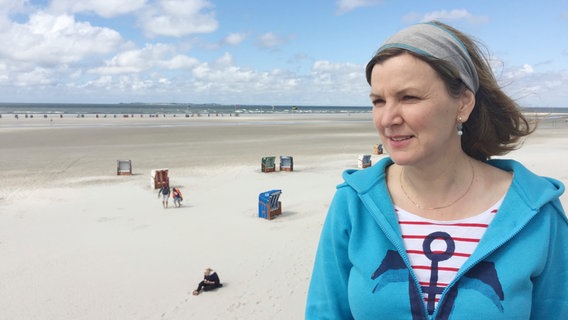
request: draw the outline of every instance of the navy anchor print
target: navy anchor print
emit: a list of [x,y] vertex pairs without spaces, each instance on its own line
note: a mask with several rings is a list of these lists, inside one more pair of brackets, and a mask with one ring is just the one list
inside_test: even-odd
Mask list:
[[[476,290],[491,300],[499,310],[504,311],[501,303],[504,299],[504,294],[493,262],[482,261],[465,273],[457,285],[453,286],[447,293],[444,300],[439,302],[439,312],[436,319],[445,320],[449,319],[452,310],[460,288],[466,288]],[[395,250],[388,250],[380,265],[371,276],[371,280],[377,280],[373,293],[392,283],[399,282],[408,282],[409,295],[412,315],[412,320],[427,319],[424,309],[423,296],[413,280],[401,256]],[[421,287],[427,298],[427,308],[429,314],[433,314],[435,294],[443,292],[443,288],[437,287],[438,263],[448,259],[455,253],[455,243],[449,234],[442,232],[435,232],[426,237],[423,244],[424,253],[432,263],[432,274],[428,286]],[[442,252],[434,252],[431,248],[432,241],[436,239],[443,239],[446,243],[446,250]]]

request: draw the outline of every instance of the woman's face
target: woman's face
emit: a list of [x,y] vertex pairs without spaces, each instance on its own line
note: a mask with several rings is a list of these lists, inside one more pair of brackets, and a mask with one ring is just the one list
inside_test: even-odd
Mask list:
[[461,151],[460,140],[456,130],[458,116],[462,116],[464,122],[470,113],[460,113],[465,98],[455,98],[449,95],[443,80],[427,63],[409,54],[402,54],[388,59],[374,66],[371,76],[371,91],[370,95],[373,106],[373,119],[383,144],[393,161],[401,165],[413,165],[426,164],[438,160],[442,157],[453,157]]

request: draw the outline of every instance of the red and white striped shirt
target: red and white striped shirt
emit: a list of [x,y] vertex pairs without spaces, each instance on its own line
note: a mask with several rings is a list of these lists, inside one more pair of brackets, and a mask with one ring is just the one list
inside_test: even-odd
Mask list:
[[502,199],[483,213],[465,219],[448,221],[439,221],[424,218],[406,211],[398,207],[395,208],[402,234],[404,244],[414,272],[420,284],[428,312],[432,314],[438,302],[442,292],[455,277],[459,269],[475,250],[479,242],[502,203]]

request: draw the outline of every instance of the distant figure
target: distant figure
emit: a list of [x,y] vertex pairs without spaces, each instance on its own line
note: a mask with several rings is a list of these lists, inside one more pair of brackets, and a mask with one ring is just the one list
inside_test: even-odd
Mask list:
[[164,208],[168,208],[168,202],[170,193],[170,189],[169,185],[165,184],[160,188],[158,193],[158,197],[162,196],[162,203]]
[[193,295],[198,295],[201,291],[201,290],[205,291],[209,291],[223,286],[220,282],[220,280],[216,272],[210,268],[206,268],[204,272],[204,278],[199,284],[197,289],[193,291]]
[[179,189],[180,188],[174,187],[172,189],[172,195],[175,208],[176,207],[180,207],[181,205],[181,201],[183,201],[183,197]]

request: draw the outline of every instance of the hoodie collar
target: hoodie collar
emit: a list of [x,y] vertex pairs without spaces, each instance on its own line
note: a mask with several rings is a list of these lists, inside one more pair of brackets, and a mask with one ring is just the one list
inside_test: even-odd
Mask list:
[[[505,242],[521,230],[532,219],[539,213],[542,206],[558,199],[564,191],[564,186],[560,181],[550,178],[538,176],[530,171],[516,160],[488,160],[488,164],[509,172],[513,172],[513,180],[496,217],[487,230],[485,235],[479,244],[476,253],[494,251],[496,247]],[[372,167],[362,170],[349,169],[343,173],[344,183],[354,189],[378,225],[394,244],[401,244],[399,227],[398,222],[386,183],[386,168],[394,163],[389,157],[385,157]]]

